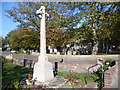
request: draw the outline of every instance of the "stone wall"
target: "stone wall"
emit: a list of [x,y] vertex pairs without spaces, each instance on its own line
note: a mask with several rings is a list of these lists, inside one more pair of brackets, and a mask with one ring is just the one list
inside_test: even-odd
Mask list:
[[[106,58],[110,58],[114,60],[118,60],[119,55],[59,55],[51,54],[47,54],[48,58],[49,61],[52,62],[59,62],[62,58],[64,62],[74,62],[83,63],[87,64],[85,63],[92,64],[95,63],[93,64],[97,63],[97,58],[104,58],[102,59]],[[38,56],[29,55],[19,54],[12,54],[12,56],[13,58],[22,59],[22,60],[26,58],[29,60],[38,60]]]
[[88,68],[93,65],[95,64],[88,64],[74,63],[58,63],[58,71],[61,72],[69,72],[69,70],[73,70],[74,72],[83,73],[88,73]]
[[[93,65],[97,63],[97,61],[93,59],[91,59],[88,57],[85,58],[87,59],[80,59],[80,57],[78,56],[73,56],[69,55],[71,56],[67,55],[69,56],[63,55],[58,55],[60,56],[56,55],[48,55],[49,62],[50,61],[53,65],[53,69],[56,70],[60,72],[69,72],[67,71],[72,70],[76,72],[88,72],[88,68]],[[37,60],[37,56],[23,55],[19,55],[13,54],[13,56],[12,54],[14,61],[15,59],[14,64],[21,65],[21,66],[33,68],[35,63],[35,62],[39,61]],[[60,63],[61,60],[62,60],[64,61]]]
[[[63,62],[58,61],[54,60],[55,61],[51,60],[48,60],[53,64],[53,68],[55,71],[64,72],[69,72],[69,70],[72,70],[79,73],[84,73],[88,72],[88,68],[93,65],[97,63],[96,62],[92,62],[92,60],[89,64],[87,61],[82,61],[84,62],[76,61],[75,58],[72,62],[68,61],[68,62],[63,60]],[[13,55],[14,62],[12,63],[22,66],[32,68],[34,67],[34,64],[39,60],[35,60],[36,58],[33,60],[29,60],[33,58],[27,58],[27,56],[24,56],[24,57],[20,55],[16,56],[17,55]]]
[[[98,90],[93,88],[98,88],[97,85],[97,83],[95,82],[88,82],[83,88],[89,88],[89,90]],[[85,90],[86,90],[87,89],[85,89]]]
[[120,61],[116,61],[116,65],[115,65],[105,72],[104,73],[104,88],[118,88],[118,63],[120,63]]
[[[119,55],[50,55],[49,53],[48,58],[49,60],[53,65],[54,70],[57,70],[63,72],[69,72],[67,71],[72,70],[78,72],[89,72],[87,71],[90,66],[97,64],[97,58],[100,57],[104,58],[108,57],[109,58],[113,58],[113,57],[117,59],[118,58],[117,56]],[[36,61],[37,63],[38,59],[38,56],[24,55],[13,54],[12,57],[13,55],[13,59],[15,59],[14,63],[22,66],[29,67],[33,67]],[[64,61],[60,63],[61,60],[62,60]],[[56,65],[55,63],[56,61]]]
[[16,64],[24,67],[33,68],[36,61],[24,59],[23,60],[19,59],[14,59],[13,64]]
[[[67,63],[69,62],[66,63],[62,62],[64,63],[57,62],[53,63],[52,61],[53,67],[53,68],[55,71],[64,72],[69,72],[69,70],[72,70],[79,73],[87,73],[88,72],[88,68],[93,65],[95,64],[87,64],[73,63]],[[21,66],[32,68],[34,67],[35,62],[36,62],[38,61],[29,60],[23,59],[25,60],[15,59],[14,59],[13,63]]]

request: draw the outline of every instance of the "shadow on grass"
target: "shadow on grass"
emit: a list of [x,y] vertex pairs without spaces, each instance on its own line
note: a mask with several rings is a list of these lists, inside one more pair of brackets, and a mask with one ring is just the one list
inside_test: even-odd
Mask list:
[[29,75],[27,74],[32,74],[32,68],[27,68],[13,64],[6,64],[3,66],[2,75],[2,80],[3,84],[2,82],[3,87],[11,85],[12,82],[16,80],[20,81],[22,79],[24,79],[22,78]]

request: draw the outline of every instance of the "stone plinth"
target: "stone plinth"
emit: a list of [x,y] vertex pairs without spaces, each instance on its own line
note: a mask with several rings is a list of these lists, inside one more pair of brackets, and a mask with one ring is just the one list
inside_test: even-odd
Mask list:
[[[54,75],[53,76],[53,71],[52,64],[50,62],[46,61],[42,62],[37,62],[34,66],[33,80],[34,79],[36,79],[38,83],[40,82],[44,82],[52,79]],[[37,83],[36,82],[36,84],[37,84]]]
[[43,85],[47,87],[45,88],[63,88],[61,87],[65,86],[66,81],[65,81],[63,77],[59,76],[57,76],[53,78],[52,79],[45,82],[35,82],[39,85]]

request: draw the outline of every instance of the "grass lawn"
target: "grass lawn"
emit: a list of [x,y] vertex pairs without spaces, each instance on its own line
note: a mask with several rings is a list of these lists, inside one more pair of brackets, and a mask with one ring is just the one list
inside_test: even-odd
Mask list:
[[13,83],[14,85],[16,80],[17,82],[21,80],[22,78],[23,80],[23,76],[28,76],[28,74],[32,74],[32,69],[26,68],[18,65],[12,64],[4,64],[2,72],[2,88],[4,88],[8,87],[12,85],[13,87]]

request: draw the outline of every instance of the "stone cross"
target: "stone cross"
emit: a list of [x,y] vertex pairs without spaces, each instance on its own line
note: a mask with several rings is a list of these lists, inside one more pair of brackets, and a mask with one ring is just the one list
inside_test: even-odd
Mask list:
[[38,14],[41,19],[40,30],[40,58],[42,58],[41,62],[42,61],[43,61],[47,60],[46,55],[46,38],[45,25],[45,13],[46,15],[45,11],[45,7],[44,6],[40,6],[42,7],[38,10],[37,10],[36,14]]
[[36,79],[37,83],[35,84],[39,84],[41,82],[45,82],[52,79],[53,77],[53,70],[52,65],[48,60],[46,53],[46,38],[45,23],[45,16],[47,13],[45,11],[45,7],[44,6],[40,6],[42,7],[38,10],[37,10],[36,14],[38,14],[41,20],[40,28],[41,26],[40,33],[40,56],[38,57],[38,61],[36,64],[35,62],[33,74],[33,79]]

